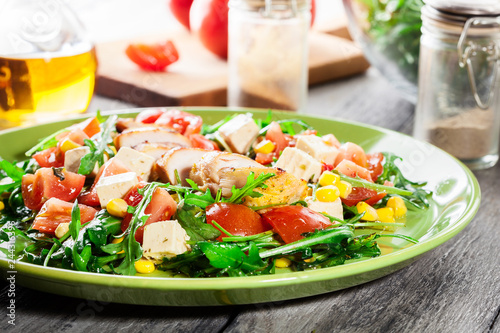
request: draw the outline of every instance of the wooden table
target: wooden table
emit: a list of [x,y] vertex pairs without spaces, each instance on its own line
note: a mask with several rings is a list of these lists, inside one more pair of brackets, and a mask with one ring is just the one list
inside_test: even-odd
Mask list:
[[[475,172],[482,189],[482,204],[477,215],[467,228],[449,242],[427,253],[411,265],[393,274],[366,284],[344,290],[296,300],[253,305],[214,307],[160,307],[113,304],[63,297],[18,287],[16,293],[16,332],[116,332],[121,331],[146,332],[383,332],[500,332],[500,221],[500,164],[488,170]],[[394,89],[374,70],[370,69],[366,74],[341,81],[312,88],[309,95],[308,113],[358,121],[411,134],[414,116],[414,106],[402,99]],[[2,281],[0,331],[12,331],[5,314],[8,300],[6,283]],[[95,97],[90,108],[105,110],[131,106],[119,102]]]

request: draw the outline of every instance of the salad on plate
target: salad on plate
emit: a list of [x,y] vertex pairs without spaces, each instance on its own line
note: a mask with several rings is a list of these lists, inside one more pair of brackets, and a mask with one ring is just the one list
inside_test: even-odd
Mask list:
[[178,277],[211,277],[274,274],[283,269],[297,271],[335,266],[350,261],[379,256],[381,252],[376,240],[382,237],[400,237],[410,244],[418,241],[397,232],[404,227],[407,210],[427,210],[430,192],[424,189],[425,184],[406,179],[398,166],[401,158],[389,152],[367,152],[354,142],[339,142],[333,133],[320,133],[303,121],[296,119],[275,120],[271,111],[265,119],[254,119],[250,113],[236,113],[215,124],[204,124],[200,116],[176,109],[145,109],[134,118],[103,117],[99,114],[48,136],[27,152],[25,161],[0,160],[0,250],[5,254],[33,264],[94,273],[132,275],[164,271]]

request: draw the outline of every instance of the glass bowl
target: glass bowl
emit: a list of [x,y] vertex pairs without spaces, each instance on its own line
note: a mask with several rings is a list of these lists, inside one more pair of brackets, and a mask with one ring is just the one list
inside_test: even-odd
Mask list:
[[415,104],[417,99],[418,66],[421,29],[422,22],[420,16],[420,10],[423,5],[422,0],[343,0],[344,7],[348,18],[350,32],[356,42],[360,44],[368,61],[376,68],[398,89],[405,98]]

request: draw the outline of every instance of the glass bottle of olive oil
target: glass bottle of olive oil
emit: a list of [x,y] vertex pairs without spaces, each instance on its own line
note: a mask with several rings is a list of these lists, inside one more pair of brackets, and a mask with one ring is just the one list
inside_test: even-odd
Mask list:
[[15,0],[4,3],[4,7],[0,12],[0,128],[29,125],[58,119],[67,115],[85,111],[93,94],[97,62],[93,45],[87,38],[83,28],[73,12],[60,0]]

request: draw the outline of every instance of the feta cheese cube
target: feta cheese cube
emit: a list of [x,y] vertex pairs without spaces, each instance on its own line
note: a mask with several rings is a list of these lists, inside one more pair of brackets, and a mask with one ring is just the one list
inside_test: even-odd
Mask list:
[[233,152],[241,154],[246,154],[249,150],[252,143],[257,137],[260,129],[250,115],[240,114],[235,117],[220,127],[218,131],[220,135],[226,142]]
[[[80,166],[81,160],[86,154],[90,153],[90,148],[87,146],[80,147],[68,150],[65,154],[64,164],[64,168],[68,171],[72,172],[77,173]],[[99,169],[97,163],[94,169],[88,176],[94,178],[97,174]]]
[[296,148],[304,151],[319,161],[331,165],[333,165],[338,154],[338,149],[332,146],[327,145],[320,137],[313,135],[299,135],[296,144]]
[[314,200],[313,197],[307,197],[305,200],[308,205],[308,208],[319,213],[325,213],[333,217],[343,220],[343,210],[342,203],[340,198],[332,202],[322,202],[318,200]]
[[150,176],[152,168],[153,168],[155,161],[154,157],[151,156],[128,147],[122,147],[114,157],[119,160],[127,167],[134,172],[140,177],[144,180],[148,180]]
[[296,177],[304,180],[308,182],[311,178],[314,183],[318,180],[322,170],[322,164],[317,160],[310,155],[303,151],[296,148],[287,147],[283,151],[278,160],[275,166],[284,170],[292,174]]
[[190,238],[180,224],[175,220],[169,220],[167,221],[161,221],[147,225],[144,230],[143,250],[143,255],[147,258],[157,262],[161,261],[163,257],[171,258],[175,256],[183,253],[189,250],[190,246],[186,243]]
[[113,199],[118,198],[123,198],[128,191],[138,184],[138,180],[137,176],[135,172],[128,172],[120,174],[105,177],[101,177],[97,183],[95,187],[100,203],[102,208],[105,208],[108,203]]

